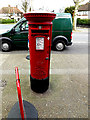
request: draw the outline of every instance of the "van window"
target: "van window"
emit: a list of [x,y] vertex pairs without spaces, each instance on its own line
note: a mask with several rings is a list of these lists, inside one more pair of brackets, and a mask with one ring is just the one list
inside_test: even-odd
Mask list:
[[28,31],[28,23],[27,22],[29,21],[24,22],[21,26],[21,30]]
[[15,27],[15,32],[20,32],[20,29],[21,23],[19,24]]
[[26,22],[21,23],[23,24],[19,23],[15,28],[15,32],[26,31],[28,31],[28,23],[27,22],[29,21],[24,21]]

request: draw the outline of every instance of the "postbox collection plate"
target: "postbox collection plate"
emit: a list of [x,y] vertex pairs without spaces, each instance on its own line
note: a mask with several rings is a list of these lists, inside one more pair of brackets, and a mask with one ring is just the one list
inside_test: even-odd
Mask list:
[[36,37],[36,50],[44,50],[44,37]]

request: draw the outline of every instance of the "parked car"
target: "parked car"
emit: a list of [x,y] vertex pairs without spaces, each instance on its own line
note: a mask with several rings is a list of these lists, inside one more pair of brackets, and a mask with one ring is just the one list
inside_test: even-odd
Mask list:
[[[71,39],[72,41],[72,19],[71,14],[67,13],[58,13],[60,14],[56,14],[56,18],[51,22],[53,22],[52,33],[52,49],[60,51],[64,50],[65,46],[68,46],[72,44]],[[12,48],[16,46],[19,47],[23,47],[28,48],[28,23],[27,23],[28,21],[23,17],[14,27],[5,33],[1,34],[0,35],[0,47],[2,51],[6,52],[12,50]]]

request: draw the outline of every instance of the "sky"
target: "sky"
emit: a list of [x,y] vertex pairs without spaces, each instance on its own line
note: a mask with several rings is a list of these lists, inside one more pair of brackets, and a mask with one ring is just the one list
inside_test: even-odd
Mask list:
[[[73,6],[74,4],[73,0],[32,0],[32,5],[34,10],[39,10],[37,9],[41,7],[42,9],[42,7],[46,10],[47,9],[51,10],[55,10],[57,13],[59,9],[63,9],[67,7]],[[0,0],[0,9],[3,7],[7,7],[8,5],[12,5],[10,6],[15,7],[17,4],[18,6],[18,7],[22,12],[21,5],[21,1],[23,0]],[[90,0],[84,0],[86,1],[81,4],[83,4],[89,1]]]

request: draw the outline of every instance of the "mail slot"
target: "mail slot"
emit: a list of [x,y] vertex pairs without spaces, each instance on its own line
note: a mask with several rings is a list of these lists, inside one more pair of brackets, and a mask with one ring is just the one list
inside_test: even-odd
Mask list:
[[55,18],[56,14],[52,13],[25,13],[24,16],[28,21],[29,31],[29,44],[30,60],[30,74],[31,88],[33,91],[41,93],[45,92],[48,89],[49,85],[49,77],[50,61],[51,44],[52,32],[52,23],[51,21]]

